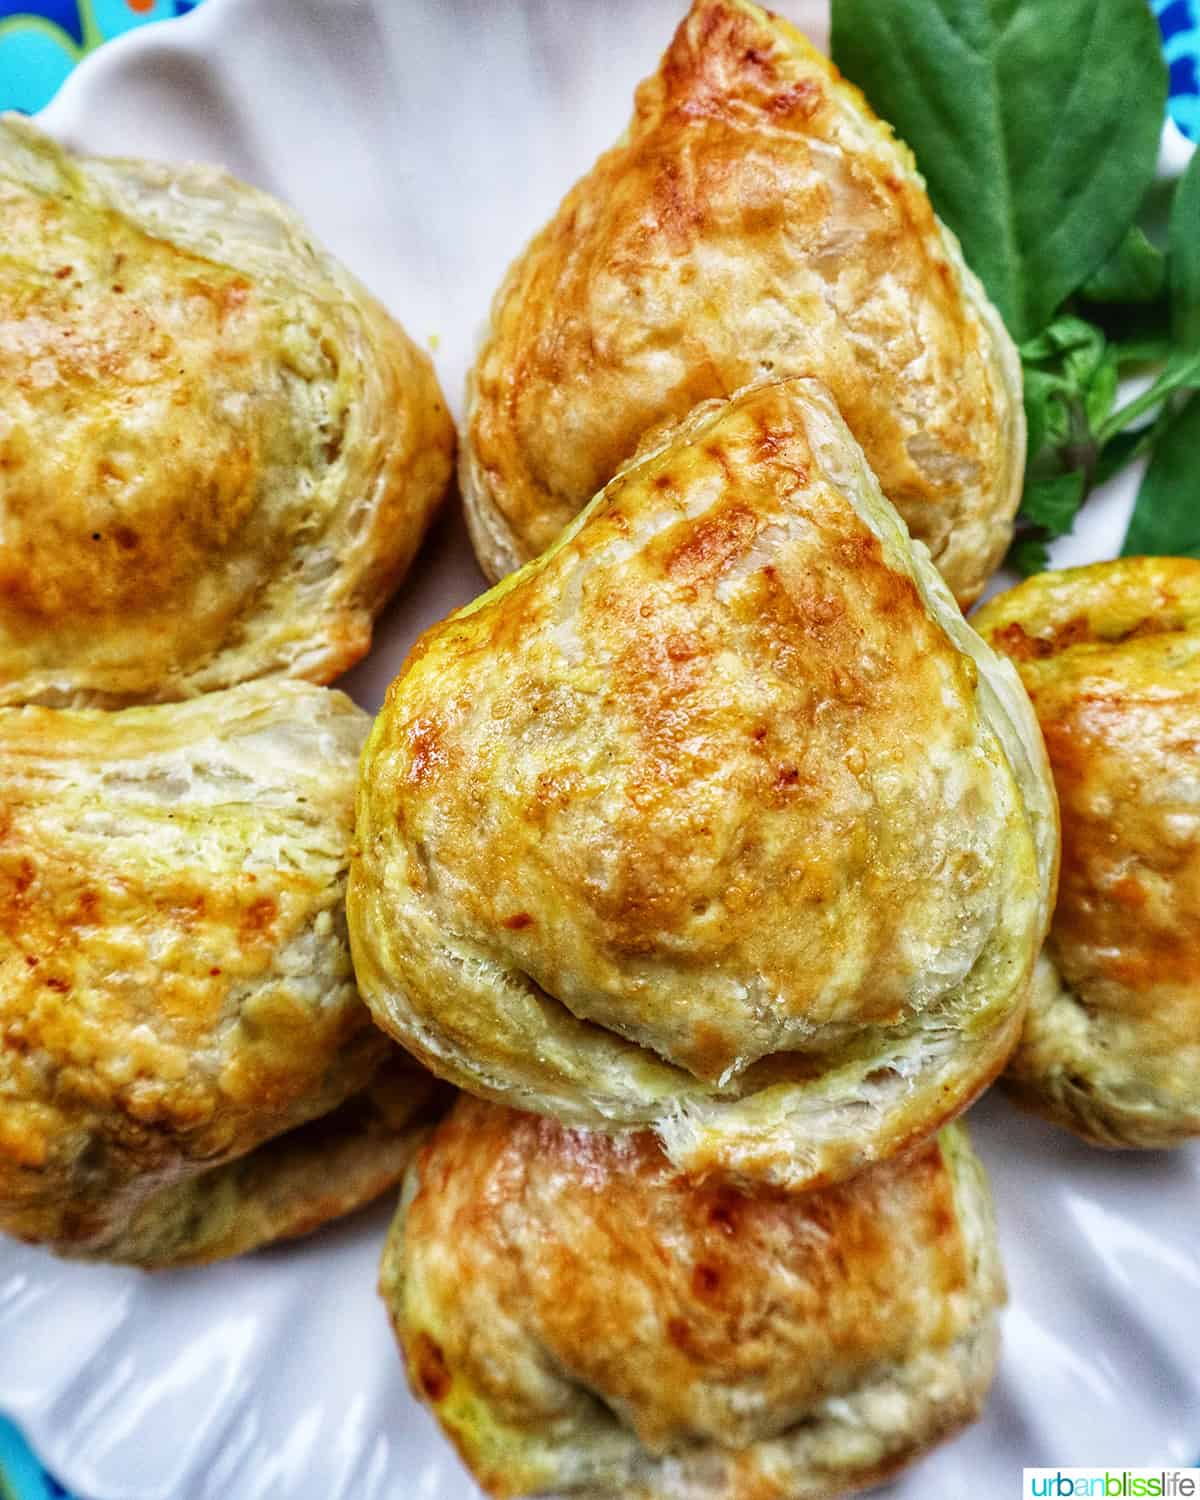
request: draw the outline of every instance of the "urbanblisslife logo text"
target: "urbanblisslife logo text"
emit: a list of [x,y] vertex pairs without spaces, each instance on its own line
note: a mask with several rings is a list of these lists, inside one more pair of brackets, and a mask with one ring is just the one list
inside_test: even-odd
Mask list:
[[1200,1500],[1200,1468],[1025,1468],[1022,1499],[1076,1500],[1080,1497],[1102,1497],[1106,1500],[1136,1500],[1148,1497],[1158,1500],[1172,1500],[1176,1497]]

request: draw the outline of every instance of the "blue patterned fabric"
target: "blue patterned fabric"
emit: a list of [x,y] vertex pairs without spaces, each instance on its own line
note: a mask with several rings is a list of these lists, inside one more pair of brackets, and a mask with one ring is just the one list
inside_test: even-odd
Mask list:
[[1170,112],[1177,126],[1193,140],[1200,141],[1200,0],[1151,0],[1157,15],[1170,72]]
[[200,0],[0,0],[0,109],[18,109],[33,113],[49,102],[74,66],[89,52],[111,38],[140,25],[180,15],[194,8]]
[[71,1500],[67,1492],[40,1466],[24,1443],[15,1426],[0,1417],[0,1500]]

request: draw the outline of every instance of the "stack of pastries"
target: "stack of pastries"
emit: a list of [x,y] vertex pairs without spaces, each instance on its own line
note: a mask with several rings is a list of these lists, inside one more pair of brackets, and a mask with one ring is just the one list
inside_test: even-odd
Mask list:
[[428,1068],[468,1091],[414,1166],[384,1258],[383,1285],[414,1383],[493,1494],[749,1499],[832,1494],[874,1481],[976,1414],[991,1378],[1002,1283],[987,1192],[956,1115],[997,1075],[1017,1040],[1050,911],[1058,852],[1054,794],[1033,714],[1013,668],[970,631],[923,547],[913,543],[822,383],[796,376],[703,404],[625,467],[541,557],[423,636],[391,690],[364,752],[347,908],[359,987],[379,1022]]
[[1101,1144],[1163,1147],[1200,1132],[1200,562],[1140,558],[1031,580],[964,621],[1010,542],[1026,456],[1018,355],[901,143],[796,30],[745,0],[694,0],[621,139],[569,193],[502,282],[469,382],[458,475],[472,542],[493,588],[417,640],[374,723],[325,684],[367,650],[373,617],[405,571],[451,473],[454,436],[428,360],[277,203],[207,169],[73,159],[16,122],[0,132],[0,217],[8,233],[0,344],[0,883],[0,1228],[70,1253],[162,1266],[227,1256],[316,1225],[405,1178],[380,1282],[412,1382],[489,1494],[600,1500],[819,1500],[879,1481],[978,1414],[994,1373],[1003,1282],[988,1186],[959,1116],[998,1075],[1031,1107]]
[[370,1199],[398,1180],[438,1095],[435,1082],[372,1026],[352,975],[345,914],[356,761],[370,720],[327,682],[368,650],[373,618],[406,569],[452,474],[454,432],[428,358],[280,204],[215,170],[73,157],[16,117],[0,123],[0,765],[0,1229],[64,1253],[161,1267],[207,1261],[305,1231]]
[[1016,351],[929,203],[907,152],[797,32],[747,3],[696,0],[620,141],[573,190],[504,279],[470,380],[459,480],[481,566],[500,583],[420,638],[391,688],[363,755],[347,911],[358,983],[377,1020],[414,1058],[465,1092],[412,1166],[383,1260],[382,1287],[413,1383],[489,1493],[615,1500],[784,1500],[831,1495],[878,1481],[977,1414],[992,1379],[1003,1285],[988,1190],[958,1115],[998,1075],[1018,1041],[1053,899],[1059,853],[1056,800],[1037,722],[1016,671],[962,620],[1007,546],[1024,461]]

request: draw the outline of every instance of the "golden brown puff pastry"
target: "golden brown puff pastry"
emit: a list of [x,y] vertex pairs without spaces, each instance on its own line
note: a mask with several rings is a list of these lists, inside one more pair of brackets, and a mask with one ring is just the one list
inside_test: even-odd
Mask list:
[[463,1097],[415,1159],[383,1258],[381,1284],[416,1394],[430,1405],[483,1488],[500,1498],[548,1494],[585,1500],[818,1500],[877,1482],[977,1415],[993,1375],[997,1346],[996,1311],[1005,1295],[986,1180],[961,1127],[951,1126],[906,1158],[878,1165],[852,1182],[790,1197],[743,1196],[727,1185],[698,1185],[675,1173],[648,1134],[614,1139]]
[[[399,1176],[413,1141],[412,1121],[429,1102],[433,1084],[415,1065],[377,1077],[394,1052],[358,999],[348,951],[343,904],[351,834],[354,773],[368,718],[337,692],[277,678],[204,696],[189,703],[122,710],[0,709],[0,1230],[69,1254],[159,1264],[209,1258],[307,1227],[364,1201]],[[321,1132],[280,1137],[371,1088],[377,1089]]]
[[1063,869],[1058,904],[1035,984],[1023,1039],[1008,1076],[1013,1089],[1034,1109],[1099,1145],[1164,1147],[1200,1133],[1200,561],[1176,558],[1132,558],[1038,576],[994,600],[976,617],[979,630],[1017,663],[1041,723],[1062,811]]
[[113,705],[181,698],[276,672],[327,683],[369,649],[373,617],[403,575],[450,477],[454,433],[429,360],[348,273],[315,245],[298,219],[273,199],[212,168],[73,157],[15,116],[0,121],[0,704]]
[[151,1269],[200,1265],[242,1254],[280,1240],[300,1237],[365,1205],[396,1184],[431,1125],[452,1095],[398,1050],[377,1071],[368,1087],[327,1113],[291,1129],[229,1162],[171,1181],[140,1202],[103,1248],[103,1258]]
[[743,0],[695,0],[655,75],[641,85],[628,132],[569,193],[556,214],[510,270],[499,292],[470,383],[459,478],[479,560],[493,579],[539,552],[631,454],[646,429],[763,376],[814,375],[828,385],[888,495],[964,605],[975,598],[1005,552],[1021,488],[1025,438],[1019,358],[997,314],[963,260],[956,240],[935,217],[912,157],[856,90],[788,23]]
[[923,546],[912,544],[823,386],[799,379],[751,388],[728,403],[707,403],[607,487],[547,554],[425,634],[393,684],[364,754],[348,906],[358,983],[379,1022],[433,1070],[470,1091],[587,1126],[654,1127],[676,1165],[797,1188],[846,1175],[931,1131],[967,1104],[1001,1067],[1020,1029],[1030,974],[1045,931],[1057,856],[1055,800],[1036,723],[1015,671],[968,629]]

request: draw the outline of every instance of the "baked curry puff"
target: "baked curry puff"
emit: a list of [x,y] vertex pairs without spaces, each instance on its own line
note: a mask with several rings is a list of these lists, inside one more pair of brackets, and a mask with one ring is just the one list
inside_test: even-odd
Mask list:
[[1014,660],[1028,688],[1043,730],[1061,806],[1063,871],[1058,904],[1035,985],[1023,1039],[1008,1076],[1012,1088],[1034,1109],[1099,1145],[1165,1147],[1200,1133],[1200,561],[1176,558],[1132,558],[1037,576],[991,602],[978,616],[978,630]]
[[911,155],[853,87],[791,25],[744,0],[695,0],[654,76],[641,84],[627,133],[568,194],[556,214],[511,268],[498,293],[470,382],[459,478],[480,563],[493,579],[538,553],[631,455],[647,429],[757,379],[808,373],[826,383],[890,498],[915,536],[925,541],[960,604],[973,601],[1004,555],[1021,490],[1025,437],[1019,361],[1011,340],[952,236],[935,216]]
[[927,1134],[966,1105],[1000,1069],[1020,1030],[1031,970],[1045,931],[1058,847],[1054,797],[1036,724],[1016,673],[969,630],[922,546],[911,544],[824,387],[799,379],[751,388],[728,403],[706,403],[613,481],[545,555],[424,635],[391,688],[364,753],[348,905],[358,983],[381,1025],[434,1071],[473,1092],[589,1127],[653,1127],[675,1165],[796,1189],[845,1176]]
[[14,116],[0,128],[0,704],[110,705],[178,699],[275,672],[326,683],[365,655],[374,617],[403,575],[451,478],[454,432],[429,359],[280,203],[213,168],[75,157]]
[[207,695],[190,703],[116,711],[27,708],[0,711],[0,1230],[68,1254],[157,1266],[206,1260],[309,1229],[370,1199],[399,1178],[437,1086],[379,1034],[356,994],[343,915],[356,760],[369,720],[338,692],[278,679]]
[[548,1495],[574,1500],[815,1500],[878,1482],[977,1415],[992,1378],[997,1350],[996,1311],[1004,1295],[987,1184],[960,1125],[950,1126],[908,1158],[878,1165],[851,1182],[791,1197],[745,1196],[724,1185],[697,1185],[674,1172],[651,1136],[612,1138],[463,1097],[415,1160],[384,1255],[381,1284],[416,1394],[431,1407],[484,1489],[497,1497]]

